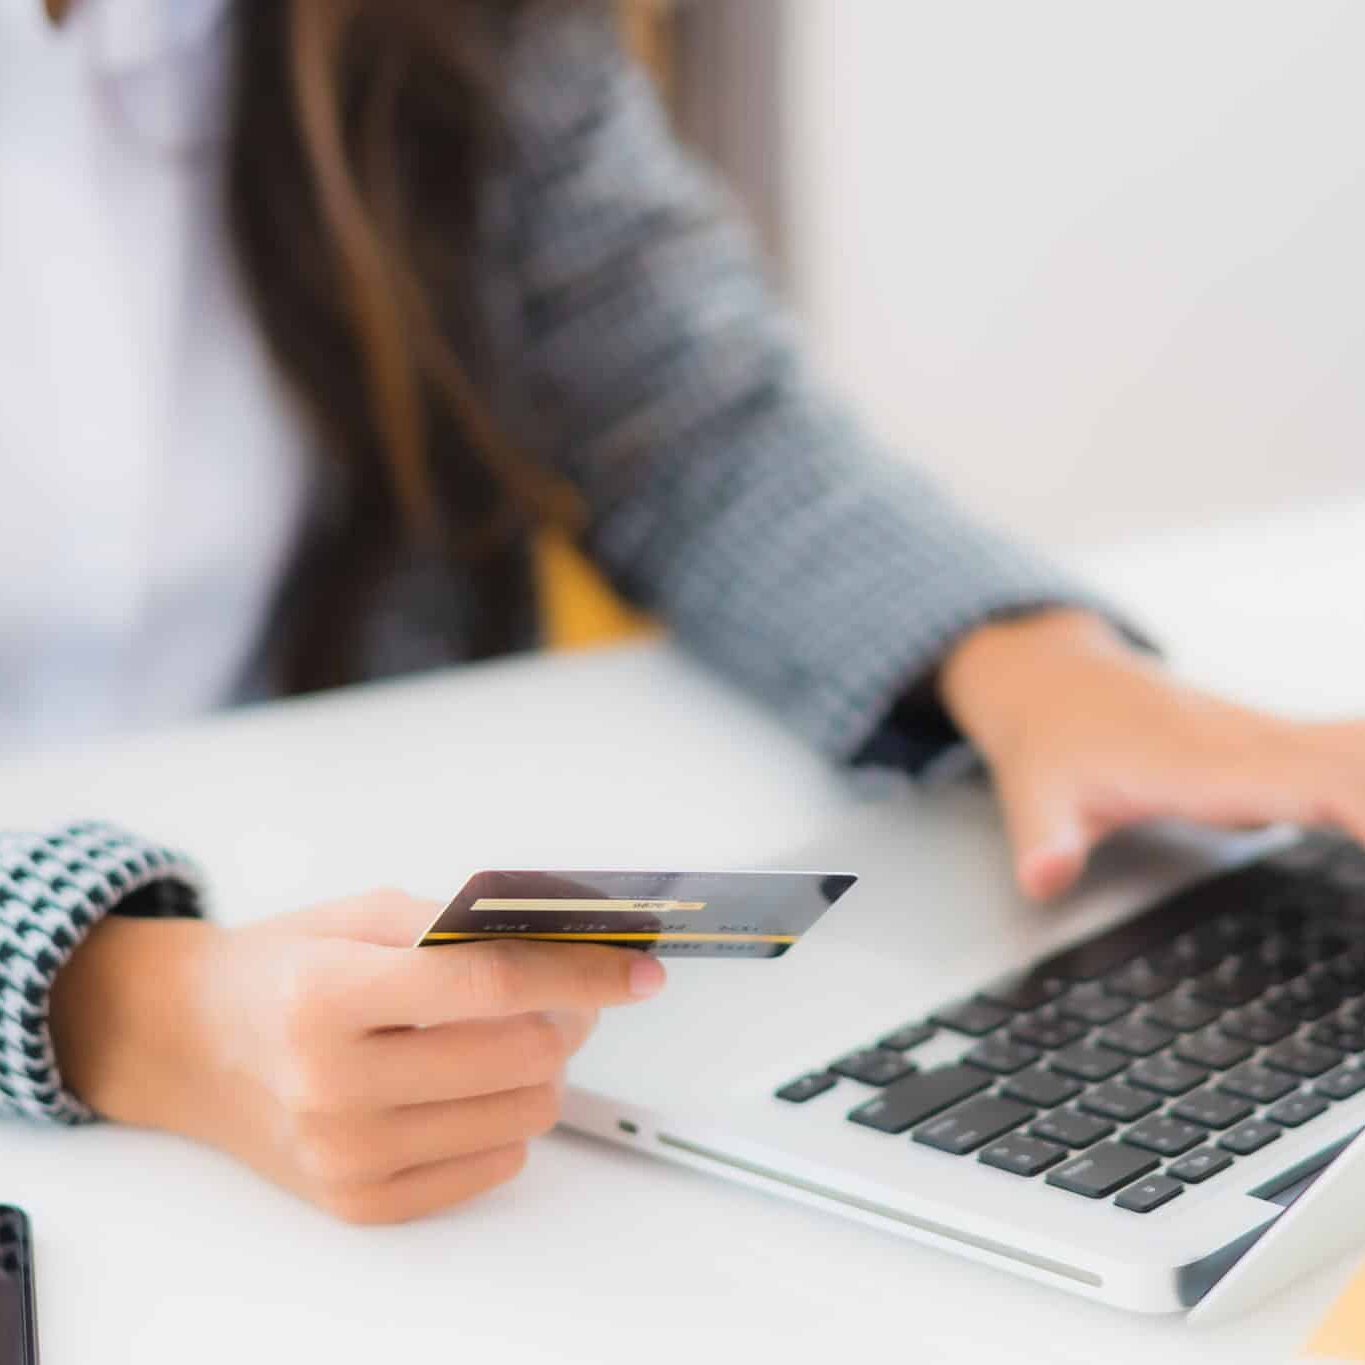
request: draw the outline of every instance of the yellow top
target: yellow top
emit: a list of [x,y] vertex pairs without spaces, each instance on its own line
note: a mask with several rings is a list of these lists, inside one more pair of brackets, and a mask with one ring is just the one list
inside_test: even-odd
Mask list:
[[609,644],[657,629],[651,619],[625,605],[600,574],[563,535],[551,531],[542,535],[536,556],[545,640],[551,649],[578,649]]

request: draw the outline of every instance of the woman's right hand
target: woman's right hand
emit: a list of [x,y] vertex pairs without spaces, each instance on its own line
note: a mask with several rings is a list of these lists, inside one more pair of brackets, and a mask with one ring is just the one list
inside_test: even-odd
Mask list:
[[661,964],[641,954],[612,948],[508,942],[415,951],[410,948],[440,908],[395,892],[380,892],[234,930],[193,922],[106,918],[58,975],[52,998],[52,1027],[60,1067],[69,1087],[97,1112],[116,1121],[164,1129],[216,1146],[350,1223],[405,1221],[461,1202],[515,1177],[526,1161],[528,1141],[552,1127],[559,1116],[565,1064],[593,1029],[598,1009],[647,998],[665,983]]

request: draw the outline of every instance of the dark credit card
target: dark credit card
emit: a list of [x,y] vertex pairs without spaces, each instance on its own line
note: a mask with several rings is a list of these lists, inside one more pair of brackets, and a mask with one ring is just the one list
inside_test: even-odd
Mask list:
[[634,948],[659,956],[774,958],[793,946],[856,881],[853,875],[799,872],[485,871],[474,875],[415,946],[423,947],[502,939],[584,943]]

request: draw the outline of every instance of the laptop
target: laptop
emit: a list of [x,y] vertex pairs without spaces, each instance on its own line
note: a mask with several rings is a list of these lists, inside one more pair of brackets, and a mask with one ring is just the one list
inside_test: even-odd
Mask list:
[[1081,891],[1062,908],[1028,905],[1016,893],[990,793],[970,786],[870,803],[856,823],[785,865],[857,873],[860,882],[789,955],[766,962],[670,962],[670,988],[653,1002],[611,1014],[571,1068],[565,1126],[1129,1310],[1215,1321],[1240,1311],[1330,1256],[1365,1245],[1357,1213],[1365,1197],[1365,1039],[1365,850],[1327,835],[1208,836],[1172,829],[1118,841],[1102,852]]

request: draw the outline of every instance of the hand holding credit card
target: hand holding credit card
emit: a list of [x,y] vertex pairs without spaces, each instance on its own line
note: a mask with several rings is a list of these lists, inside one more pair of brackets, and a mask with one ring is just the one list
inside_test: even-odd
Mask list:
[[794,945],[857,880],[851,875],[801,872],[487,871],[475,873],[415,945],[425,947],[504,939],[593,944],[639,949],[656,956],[778,958]]

